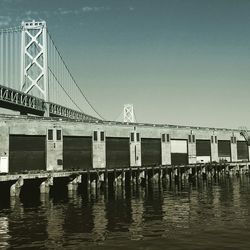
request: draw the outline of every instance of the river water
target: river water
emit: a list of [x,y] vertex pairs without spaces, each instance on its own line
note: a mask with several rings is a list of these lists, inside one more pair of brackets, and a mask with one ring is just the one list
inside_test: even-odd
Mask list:
[[50,195],[35,195],[1,201],[0,212],[0,248],[7,249],[111,249],[213,249],[250,249],[250,177],[246,176],[236,177],[221,176],[220,178],[192,183],[185,182],[177,185],[172,183],[153,183],[146,187],[129,186],[124,189],[118,187],[115,191],[92,193],[68,193],[64,191]]

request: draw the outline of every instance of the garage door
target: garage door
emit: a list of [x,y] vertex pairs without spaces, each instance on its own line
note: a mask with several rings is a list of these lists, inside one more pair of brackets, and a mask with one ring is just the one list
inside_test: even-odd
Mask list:
[[130,153],[129,138],[115,137],[106,137],[106,166],[109,168],[116,168],[129,167],[130,165]]
[[203,163],[212,161],[211,160],[211,144],[210,140],[196,140],[196,150],[197,162]]
[[10,135],[9,140],[9,172],[17,172],[35,170],[46,170],[45,149],[46,136],[17,135]]
[[142,166],[155,165],[160,165],[161,163],[161,139],[155,138],[142,138],[141,141],[141,152]]
[[188,164],[188,155],[187,140],[176,140],[172,139],[171,142],[171,164],[174,165],[179,165]]
[[239,160],[248,160],[248,146],[246,141],[237,141],[237,156]]
[[64,136],[63,139],[63,168],[66,169],[88,169],[92,167],[92,137],[88,137],[68,136]]
[[231,161],[231,142],[228,140],[219,140],[218,143],[218,153],[219,159],[223,159],[229,161]]

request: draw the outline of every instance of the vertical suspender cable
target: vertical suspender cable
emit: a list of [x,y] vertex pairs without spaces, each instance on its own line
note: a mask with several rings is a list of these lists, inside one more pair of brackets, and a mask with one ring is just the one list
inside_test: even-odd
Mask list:
[[12,89],[13,87],[13,72],[12,74],[13,68],[13,57],[12,59],[13,55],[13,32],[10,32],[9,35],[9,84]]
[[8,67],[9,69],[8,64],[8,60],[9,62],[8,57],[8,32],[6,32],[5,47],[5,61],[6,59],[5,67],[5,84],[7,85],[9,82]]
[[0,84],[4,84],[3,73],[4,75],[3,64],[4,57],[3,52],[3,47],[4,35],[2,34],[4,34],[1,30],[0,33],[0,61],[1,59],[0,64],[0,76],[1,76],[0,80]]

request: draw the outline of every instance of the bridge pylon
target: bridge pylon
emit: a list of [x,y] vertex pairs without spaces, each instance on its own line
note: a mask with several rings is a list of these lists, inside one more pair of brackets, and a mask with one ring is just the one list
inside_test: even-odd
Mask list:
[[124,122],[134,123],[136,122],[135,120],[135,116],[134,111],[133,104],[124,104],[123,119]]
[[[25,93],[38,97],[42,99],[47,103],[49,98],[48,93],[48,67],[47,34],[46,21],[33,21],[31,22],[22,22],[21,48],[21,83],[20,90]],[[49,116],[48,105],[45,112],[45,116]]]

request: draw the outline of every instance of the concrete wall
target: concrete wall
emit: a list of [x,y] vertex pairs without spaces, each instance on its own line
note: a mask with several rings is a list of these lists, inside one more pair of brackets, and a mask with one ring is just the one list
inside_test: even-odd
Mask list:
[[214,162],[219,162],[218,147],[218,138],[217,134],[213,134],[211,137],[211,160],[212,162],[216,161]]
[[[165,133],[161,135],[162,139],[161,144],[161,151],[162,161],[162,165],[170,165],[171,163],[171,141],[170,134],[165,134]],[[165,138],[163,141],[163,137]]]
[[[104,131],[96,130],[95,130],[97,134],[97,140],[95,140],[93,139],[92,145],[93,155],[93,168],[105,168],[106,166],[106,151],[105,142],[106,138],[105,133]],[[102,132],[104,136],[101,141],[101,132]],[[94,139],[94,131],[92,136]]]
[[[236,130],[220,129],[193,127],[163,126],[139,124],[127,124],[123,123],[117,124],[111,122],[99,123],[88,123],[68,121],[64,121],[57,119],[27,118],[11,117],[1,118],[0,127],[0,157],[2,157],[4,163],[0,165],[0,172],[6,171],[6,158],[8,163],[9,147],[9,134],[16,135],[47,135],[49,129],[53,129],[53,140],[46,140],[46,154],[47,170],[59,170],[63,169],[63,158],[63,142],[56,139],[56,134],[58,129],[62,129],[62,136],[93,136],[94,131],[98,131],[98,140],[93,142],[93,168],[106,168],[106,154],[105,139],[101,142],[101,132],[104,132],[105,137],[125,137],[130,138],[130,166],[141,166],[141,138],[158,138],[162,140],[162,134],[168,135],[172,139],[183,139],[188,140],[188,160],[189,164],[193,164],[197,162],[196,151],[196,140],[211,140],[213,136],[213,142],[211,142],[211,161],[219,161],[218,152],[218,143],[215,142],[215,136],[219,140],[231,140],[231,137],[235,137],[235,140],[243,141],[245,139],[240,135],[240,131]],[[170,142],[161,142],[162,165],[171,164],[171,149]],[[231,161],[237,161],[237,144],[231,142]],[[134,141],[131,141],[131,133],[134,133]],[[137,133],[139,133],[139,140],[137,140]],[[191,140],[188,139],[191,135]]]
[[[46,168],[48,171],[55,170],[63,170],[63,137],[62,130],[60,126],[55,126],[53,127],[48,127],[47,131],[46,144]],[[52,133],[52,139],[50,138],[48,138],[49,131],[53,132]]]
[[193,132],[192,130],[191,132],[188,136],[188,162],[189,164],[193,164],[197,162],[196,153],[196,136]]
[[[140,133],[135,130],[130,132],[130,166],[134,167],[137,166],[141,166],[141,137]],[[133,135],[133,139],[132,141],[132,137]]]
[[0,120],[0,173],[5,173],[9,171],[9,128],[8,126],[5,122],[1,122]]

